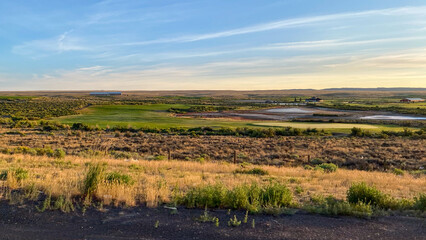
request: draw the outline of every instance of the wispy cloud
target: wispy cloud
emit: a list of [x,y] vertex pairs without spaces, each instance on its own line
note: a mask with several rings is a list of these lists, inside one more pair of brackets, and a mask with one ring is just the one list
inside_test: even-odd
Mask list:
[[266,59],[239,59],[227,61],[221,61],[195,65],[162,65],[147,67],[136,66],[120,68],[101,66],[92,66],[70,70],[59,71],[43,76],[37,76],[33,81],[32,89],[115,89],[151,90],[166,89],[171,90],[194,89],[236,89],[240,90],[251,89],[319,88],[338,86],[366,87],[379,85],[390,87],[400,86],[403,81],[405,86],[420,86],[426,74],[426,48],[420,48],[411,50],[378,55],[367,54],[332,56],[299,56],[276,59],[272,58]]
[[82,45],[80,39],[69,35],[72,31],[63,32],[65,33],[58,36],[52,38],[36,40],[23,43],[24,44],[17,45],[12,48],[12,52],[16,54],[27,55],[31,55],[34,57],[38,57],[45,56],[49,54],[59,53],[71,51],[78,51],[89,50],[89,48]]
[[346,39],[331,39],[311,41],[286,42],[282,43],[267,44],[262,46],[244,48],[229,50],[224,50],[197,52],[193,51],[179,52],[166,52],[147,55],[145,54],[139,54],[135,53],[127,55],[116,56],[101,54],[92,57],[97,58],[112,58],[116,61],[125,61],[141,59],[145,61],[151,61],[171,59],[197,58],[206,57],[212,57],[224,55],[243,53],[257,52],[261,51],[265,52],[272,51],[276,52],[279,51],[285,52],[286,51],[323,51],[326,49],[341,49],[345,47],[362,46],[370,45],[371,47],[383,46],[383,44],[391,43],[414,42],[412,41],[426,40],[426,36],[408,37],[386,38],[362,40]]
[[309,17],[298,18],[281,20],[272,22],[224,31],[204,34],[192,35],[169,38],[165,38],[153,40],[134,42],[115,44],[116,45],[127,46],[144,45],[164,43],[183,42],[192,42],[211,39],[227,37],[238,35],[254,33],[298,26],[323,22],[330,21],[371,16],[376,16],[380,15],[385,16],[418,15],[426,15],[426,6],[422,6],[418,7],[414,7],[392,8],[376,10],[363,11],[324,15]]

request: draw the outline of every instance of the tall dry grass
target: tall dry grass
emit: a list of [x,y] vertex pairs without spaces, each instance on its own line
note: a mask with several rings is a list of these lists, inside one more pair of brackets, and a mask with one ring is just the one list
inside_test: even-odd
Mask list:
[[18,181],[11,176],[4,180],[0,180],[0,187],[2,191],[33,186],[47,194],[54,196],[62,196],[69,197],[81,195],[81,185],[88,170],[88,165],[100,162],[106,164],[105,173],[113,171],[128,174],[134,180],[134,184],[114,184],[102,181],[93,195],[105,204],[134,206],[140,204],[154,207],[161,203],[166,203],[172,200],[175,191],[184,192],[193,187],[201,185],[214,184],[220,182],[229,188],[246,183],[256,183],[260,185],[265,185],[271,181],[275,181],[286,184],[291,190],[299,189],[295,197],[301,201],[313,195],[331,195],[344,200],[348,188],[352,183],[361,181],[372,184],[385,193],[397,198],[411,198],[417,194],[426,192],[426,177],[415,177],[409,174],[398,176],[391,173],[340,169],[336,172],[330,173],[304,169],[300,167],[279,167],[260,165],[254,166],[266,170],[269,174],[264,176],[243,174],[233,174],[234,170],[238,169],[242,166],[221,162],[207,162],[203,163],[187,161],[156,161],[140,160],[92,159],[68,156],[63,160],[57,160],[53,158],[24,155],[8,155],[0,154],[0,172],[21,168],[28,170],[29,178]]

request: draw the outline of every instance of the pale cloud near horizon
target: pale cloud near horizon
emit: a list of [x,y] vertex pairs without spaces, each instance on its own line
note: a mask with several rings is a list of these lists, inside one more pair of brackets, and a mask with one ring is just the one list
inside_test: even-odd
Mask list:
[[[402,78],[405,82],[405,87],[418,87],[425,80],[426,71],[426,47],[403,52],[396,52],[389,55],[359,55],[355,57],[346,55],[329,57],[311,56],[295,57],[287,59],[271,59],[216,62],[191,66],[157,66],[140,70],[138,66],[113,69],[106,66],[96,66],[80,68],[73,70],[66,70],[58,71],[53,74],[34,77],[26,90],[38,89],[53,90],[61,89],[68,90],[93,90],[108,89],[131,90],[198,90],[203,89],[220,90],[224,89],[247,90],[260,90],[277,89],[275,86],[283,86],[278,89],[293,88],[310,88],[319,89],[328,87],[330,83],[348,87],[365,87],[365,81],[374,81],[382,87],[398,87]],[[64,89],[59,86],[70,86]],[[312,70],[308,73],[306,69]]]

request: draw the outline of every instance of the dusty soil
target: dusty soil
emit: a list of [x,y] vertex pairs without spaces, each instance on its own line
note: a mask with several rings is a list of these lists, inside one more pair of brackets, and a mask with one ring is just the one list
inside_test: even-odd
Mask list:
[[[53,239],[180,239],[426,239],[426,219],[419,218],[398,216],[374,218],[369,220],[349,217],[331,217],[309,214],[300,212],[293,215],[276,217],[265,215],[249,215],[248,222],[237,227],[228,227],[227,222],[232,215],[237,215],[238,219],[243,219],[244,212],[234,210],[229,216],[225,210],[210,211],[210,215],[218,217],[221,223],[218,228],[212,223],[203,223],[194,220],[202,214],[204,210],[179,208],[177,214],[172,214],[171,210],[163,208],[152,209],[143,207],[128,209],[117,208],[105,209],[101,211],[92,209],[87,211],[84,215],[78,211],[71,213],[64,213],[57,211],[49,211],[42,213],[37,212],[33,206],[18,207],[9,205],[3,201],[0,205],[0,238],[5,240],[20,239],[42,239],[46,240]],[[255,228],[252,227],[252,219],[255,219]],[[154,226],[159,221],[158,227]]]

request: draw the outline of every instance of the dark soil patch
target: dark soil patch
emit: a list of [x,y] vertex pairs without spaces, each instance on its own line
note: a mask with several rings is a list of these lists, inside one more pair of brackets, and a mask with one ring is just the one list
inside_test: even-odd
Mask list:
[[[240,221],[244,218],[244,211],[232,211],[229,216],[226,210],[209,211],[209,214],[220,219],[220,224],[218,228],[212,223],[203,223],[193,220],[203,214],[203,210],[179,208],[177,213],[173,214],[172,210],[163,208],[148,208],[142,207],[125,209],[121,208],[109,208],[102,211],[92,209],[87,211],[84,215],[80,212],[64,213],[57,211],[37,212],[33,206],[18,207],[9,205],[4,202],[0,204],[0,239],[42,239],[46,240],[53,239],[187,239],[323,239],[425,239],[426,233],[425,219],[419,218],[397,216],[377,218],[370,220],[347,217],[330,217],[308,214],[301,212],[294,215],[276,217],[265,215],[249,215],[248,222],[237,227],[228,227],[227,222],[235,213]],[[252,219],[255,219],[255,228],[252,228]],[[158,221],[158,227],[154,227]]]

